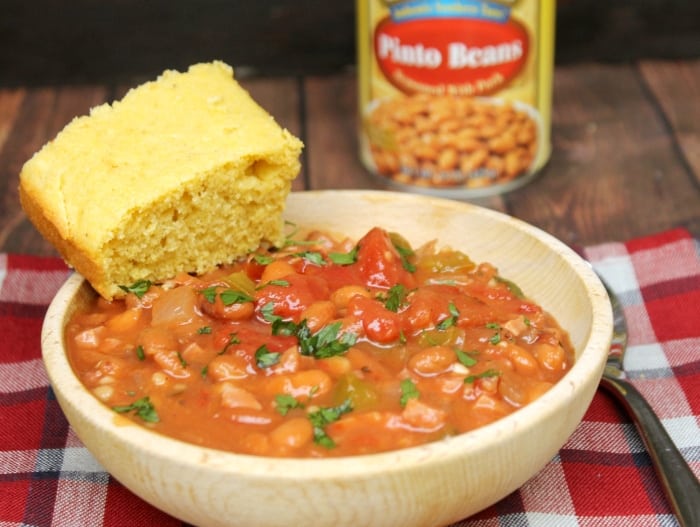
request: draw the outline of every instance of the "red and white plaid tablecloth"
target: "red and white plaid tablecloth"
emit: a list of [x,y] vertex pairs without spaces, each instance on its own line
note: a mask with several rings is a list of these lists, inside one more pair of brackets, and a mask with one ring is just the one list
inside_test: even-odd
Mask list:
[[[148,505],[111,478],[82,445],[65,420],[48,383],[40,357],[40,329],[47,306],[70,272],[59,259],[0,254],[0,526],[112,526],[165,527],[183,524]],[[629,377],[648,400],[697,476],[700,471],[700,244],[682,228],[623,243],[609,243],[582,250],[622,300],[629,328],[629,346],[625,364]],[[519,526],[560,527],[677,526],[658,483],[649,458],[633,424],[609,395],[599,390],[579,427],[554,459],[518,491],[470,519],[457,523],[461,527]]]

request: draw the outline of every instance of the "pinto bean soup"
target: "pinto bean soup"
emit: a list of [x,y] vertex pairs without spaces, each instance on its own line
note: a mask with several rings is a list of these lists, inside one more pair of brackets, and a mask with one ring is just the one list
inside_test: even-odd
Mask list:
[[94,395],[117,413],[165,435],[199,445],[246,454],[289,457],[323,457],[367,454],[409,447],[472,430],[514,412],[543,394],[571,368],[575,356],[567,334],[554,319],[488,263],[476,263],[463,253],[431,243],[415,250],[398,234],[373,227],[360,241],[338,240],[325,233],[291,234],[283,248],[262,248],[240,261],[199,276],[183,274],[159,285],[143,281],[125,286],[126,298],[109,302],[97,297],[89,309],[75,314],[65,330],[69,359],[78,376]]

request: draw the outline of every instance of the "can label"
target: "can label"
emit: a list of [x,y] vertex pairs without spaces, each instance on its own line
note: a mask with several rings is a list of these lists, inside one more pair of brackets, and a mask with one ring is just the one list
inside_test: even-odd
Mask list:
[[358,56],[361,159],[370,170],[392,184],[429,193],[469,197],[502,192],[523,184],[545,164],[550,154],[551,91],[552,87],[554,1],[522,0],[479,1],[475,0],[358,0]]

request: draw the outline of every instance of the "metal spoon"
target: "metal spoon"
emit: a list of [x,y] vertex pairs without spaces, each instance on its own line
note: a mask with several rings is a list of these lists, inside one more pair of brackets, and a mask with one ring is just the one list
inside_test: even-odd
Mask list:
[[633,385],[627,381],[623,366],[623,357],[627,343],[627,328],[621,304],[609,286],[603,282],[612,303],[614,322],[614,330],[610,352],[600,385],[611,393],[625,407],[632,419],[650,456],[667,498],[679,522],[682,527],[700,527],[700,483],[686,462],[649,404]]

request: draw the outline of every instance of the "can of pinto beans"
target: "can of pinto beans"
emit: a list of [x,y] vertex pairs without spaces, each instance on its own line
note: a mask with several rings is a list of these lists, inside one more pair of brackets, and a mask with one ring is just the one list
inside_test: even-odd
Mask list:
[[551,152],[551,120],[555,0],[357,0],[360,156],[365,166],[383,182],[400,189],[460,199],[474,198],[506,192],[524,184],[535,176],[548,160]]

